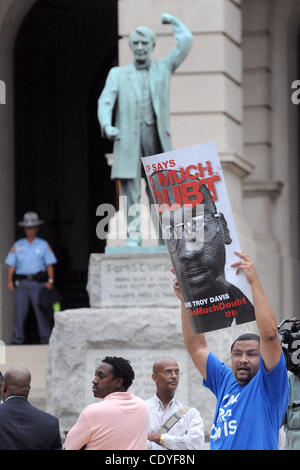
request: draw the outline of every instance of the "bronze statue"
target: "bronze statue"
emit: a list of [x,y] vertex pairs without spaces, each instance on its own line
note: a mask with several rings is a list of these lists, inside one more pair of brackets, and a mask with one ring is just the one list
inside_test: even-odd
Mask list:
[[[156,36],[149,28],[142,26],[137,28],[130,34],[129,42],[134,58],[133,62],[125,66],[112,68],[109,73],[98,103],[98,117],[103,135],[114,142],[114,157],[111,178],[121,180],[120,190],[121,196],[127,196],[127,207],[139,203],[141,194],[141,178],[144,174],[141,163],[141,157],[152,155],[172,150],[170,127],[169,97],[170,77],[187,56],[191,48],[193,36],[180,19],[165,13],[162,16],[162,23],[171,24],[176,41],[176,45],[169,55],[156,61],[151,61],[151,55],[156,43]],[[138,246],[141,242],[141,234],[134,223],[134,234],[130,226],[133,217],[127,214],[127,246]],[[146,183],[148,197],[151,205],[152,198],[150,189]],[[163,244],[163,240],[160,235],[158,243]],[[115,123],[112,122],[115,110]]]

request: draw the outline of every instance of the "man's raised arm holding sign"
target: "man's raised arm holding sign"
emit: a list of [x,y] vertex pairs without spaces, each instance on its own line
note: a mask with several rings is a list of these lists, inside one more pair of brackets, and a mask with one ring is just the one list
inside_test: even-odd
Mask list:
[[203,377],[205,386],[209,388],[216,396],[217,400],[216,412],[210,438],[211,450],[273,450],[278,449],[278,434],[287,408],[289,391],[288,379],[285,361],[281,348],[275,315],[265,295],[254,265],[249,256],[243,253],[236,252],[240,259],[231,266],[237,268],[237,275],[243,269],[252,290],[256,320],[260,337],[251,333],[242,335],[237,338],[231,347],[231,355],[232,367],[230,368],[216,358],[209,349],[204,334],[197,334],[193,333],[177,281],[173,284],[177,297],[181,300],[182,328],[185,343],[195,365]]

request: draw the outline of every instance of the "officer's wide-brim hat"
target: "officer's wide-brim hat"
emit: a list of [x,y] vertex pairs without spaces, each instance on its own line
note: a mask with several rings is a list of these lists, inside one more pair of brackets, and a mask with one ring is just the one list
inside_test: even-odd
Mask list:
[[44,221],[39,219],[38,214],[34,212],[26,212],[23,217],[23,221],[20,221],[18,224],[19,226],[24,227],[36,227],[41,225],[44,224]]

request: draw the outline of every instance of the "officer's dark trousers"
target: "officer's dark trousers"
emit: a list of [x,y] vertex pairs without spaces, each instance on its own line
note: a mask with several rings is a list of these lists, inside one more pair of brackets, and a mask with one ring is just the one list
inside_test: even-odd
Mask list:
[[49,340],[51,329],[46,317],[43,313],[39,306],[39,297],[40,291],[44,284],[35,281],[21,280],[15,291],[15,319],[12,343],[17,344],[24,344],[24,326],[31,302],[33,307],[37,323],[39,334],[41,344],[47,344]]

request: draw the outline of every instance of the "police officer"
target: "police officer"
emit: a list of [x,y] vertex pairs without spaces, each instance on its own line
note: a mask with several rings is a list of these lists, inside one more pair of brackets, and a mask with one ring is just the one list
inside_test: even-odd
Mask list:
[[5,262],[8,266],[8,289],[13,290],[16,286],[15,309],[15,320],[12,340],[12,344],[24,344],[24,326],[31,301],[36,317],[40,340],[40,344],[47,344],[49,340],[51,329],[46,316],[43,313],[39,305],[39,294],[44,285],[49,289],[53,289],[54,279],[54,272],[53,265],[57,260],[49,244],[44,240],[36,236],[40,226],[44,223],[34,211],[25,213],[22,221],[17,225],[24,227],[25,237],[15,242],[8,255]]

